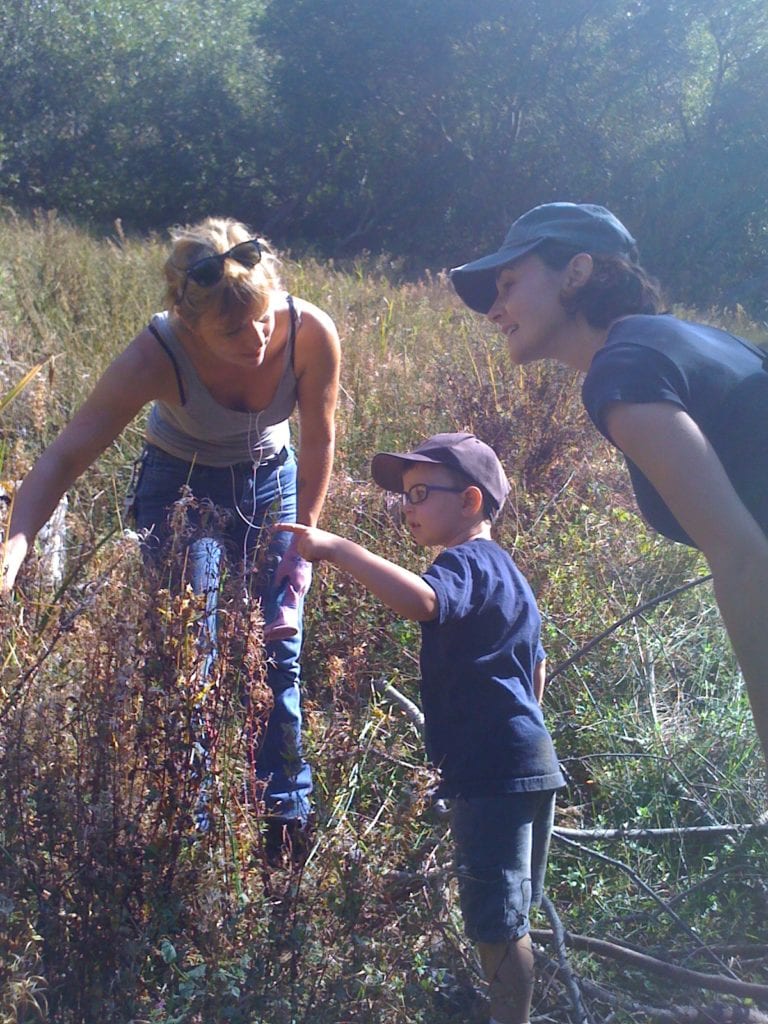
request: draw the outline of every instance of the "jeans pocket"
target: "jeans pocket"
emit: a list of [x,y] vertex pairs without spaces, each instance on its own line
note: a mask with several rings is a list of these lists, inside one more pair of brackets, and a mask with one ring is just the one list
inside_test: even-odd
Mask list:
[[187,463],[169,455],[153,446],[148,445],[142,455],[140,469],[135,483],[133,499],[133,515],[138,530],[153,528],[157,534],[163,531],[169,509],[180,496],[181,489],[189,480],[191,466]]

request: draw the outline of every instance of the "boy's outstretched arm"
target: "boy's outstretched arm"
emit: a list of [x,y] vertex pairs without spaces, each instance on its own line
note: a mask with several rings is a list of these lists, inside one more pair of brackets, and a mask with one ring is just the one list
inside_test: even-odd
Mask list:
[[403,618],[419,621],[429,621],[437,616],[437,599],[434,591],[420,576],[372,553],[360,545],[331,533],[299,524],[280,523],[275,525],[275,529],[295,534],[298,553],[308,561],[328,561],[343,571],[348,573],[385,604]]

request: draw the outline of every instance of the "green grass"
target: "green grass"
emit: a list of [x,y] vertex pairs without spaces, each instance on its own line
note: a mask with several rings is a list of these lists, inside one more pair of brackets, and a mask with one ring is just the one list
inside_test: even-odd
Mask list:
[[[255,818],[243,805],[243,710],[237,697],[243,651],[259,666],[258,626],[227,605],[217,709],[223,724],[217,755],[216,831],[195,841],[190,827],[189,710],[193,696],[195,599],[151,590],[134,547],[113,532],[142,431],[137,421],[70,493],[69,583],[55,597],[31,558],[13,604],[2,608],[3,666],[0,700],[0,1021],[286,1024],[443,1024],[485,1020],[483,1004],[466,994],[481,983],[473,955],[462,938],[445,823],[432,813],[421,739],[401,711],[374,693],[374,683],[385,678],[414,700],[418,698],[418,628],[398,620],[350,579],[320,565],[308,606],[304,663],[307,743],[316,778],[316,841],[303,871],[267,871]],[[707,571],[699,555],[649,535],[638,518],[621,462],[585,421],[573,376],[550,365],[517,369],[506,364],[501,339],[459,305],[442,278],[398,284],[384,263],[337,268],[298,258],[284,263],[287,286],[328,310],[339,325],[344,354],[338,456],[323,522],[418,571],[430,556],[414,547],[367,471],[371,454],[444,429],[472,429],[498,448],[514,489],[497,531],[535,587],[543,612],[551,670],[634,607]],[[558,800],[563,825],[669,827],[752,821],[765,803],[764,782],[745,695],[707,583],[634,618],[553,679],[546,696],[547,717],[572,783]],[[6,212],[0,224],[4,263],[0,278],[0,395],[7,395],[37,362],[53,359],[0,413],[3,480],[18,480],[83,399],[101,370],[159,305],[163,239],[94,238],[49,214],[28,222]],[[585,839],[580,849],[553,841],[549,891],[566,927],[575,933],[614,938],[702,970],[720,970],[700,954],[691,932],[716,947],[764,941],[766,854],[760,839],[695,837],[609,844]],[[669,985],[584,954],[572,954],[575,970],[627,1001],[661,1007],[670,1004]],[[568,1020],[563,980],[539,986],[533,1019]],[[766,983],[764,960],[733,955],[737,975]],[[586,997],[595,1019],[607,1019],[608,1005],[593,992]],[[706,1003],[715,997],[674,992],[674,1002]],[[268,697],[256,688],[255,718],[267,715]],[[676,911],[684,926],[648,895],[639,880]],[[624,863],[626,870],[595,857],[590,848]]]

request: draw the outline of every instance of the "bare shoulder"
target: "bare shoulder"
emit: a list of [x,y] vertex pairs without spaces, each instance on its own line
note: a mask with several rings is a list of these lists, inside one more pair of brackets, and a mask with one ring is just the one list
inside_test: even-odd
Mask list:
[[297,369],[313,367],[319,363],[337,365],[340,358],[340,343],[338,333],[334,322],[330,316],[314,304],[305,300],[295,298],[294,303],[300,318],[296,341]]
[[179,396],[175,370],[170,358],[146,326],[132,340],[110,365],[104,374],[122,380],[124,386],[142,405],[158,399],[178,404]]
[[338,341],[338,333],[333,319],[324,311],[309,301],[294,297],[294,303],[300,318],[300,330],[304,330],[307,334],[322,337],[326,337]]
[[[82,405],[53,444],[60,457],[64,457],[81,472],[112,442],[145,405],[156,399],[171,395],[170,401],[178,401],[168,389],[167,382],[170,376],[172,388],[174,375],[170,362],[157,344],[153,347],[147,342],[154,340],[148,331],[139,333],[110,363]],[[160,349],[160,355],[170,367],[169,374],[154,349]]]

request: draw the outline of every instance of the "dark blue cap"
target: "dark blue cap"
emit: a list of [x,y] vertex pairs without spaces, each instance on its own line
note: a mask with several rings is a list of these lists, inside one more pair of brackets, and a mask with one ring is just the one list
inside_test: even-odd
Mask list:
[[451,270],[450,277],[456,291],[465,304],[477,312],[485,314],[490,310],[497,296],[496,275],[501,268],[532,252],[545,241],[554,241],[573,246],[576,250],[596,254],[614,254],[636,259],[635,239],[618,219],[604,207],[598,205],[557,202],[537,206],[524,214],[513,223],[502,245],[497,252]]
[[492,448],[470,433],[460,432],[434,435],[416,447],[412,452],[404,453],[381,452],[372,457],[371,470],[374,481],[385,490],[403,493],[403,472],[410,466],[423,463],[441,465],[460,471],[481,490],[494,509],[501,509],[510,490],[510,486],[500,461]]

